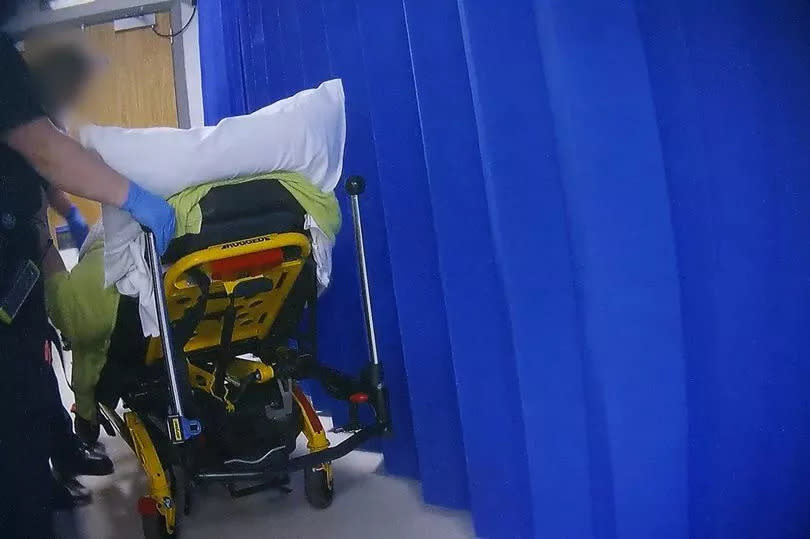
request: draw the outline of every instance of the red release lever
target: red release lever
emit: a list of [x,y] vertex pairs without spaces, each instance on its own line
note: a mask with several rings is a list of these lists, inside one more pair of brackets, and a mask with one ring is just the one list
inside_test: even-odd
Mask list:
[[152,498],[146,497],[141,497],[138,501],[137,505],[138,513],[143,516],[155,516],[159,514],[156,502]]
[[278,248],[268,250],[212,261],[210,265],[213,279],[218,280],[228,280],[238,278],[260,270],[272,268],[282,264],[284,261],[283,249]]
[[363,404],[368,402],[369,398],[368,394],[364,393],[356,393],[349,396],[349,401],[353,404]]

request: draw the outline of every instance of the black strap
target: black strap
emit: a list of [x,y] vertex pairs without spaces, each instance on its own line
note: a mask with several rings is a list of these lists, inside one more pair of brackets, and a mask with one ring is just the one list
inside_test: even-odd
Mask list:
[[46,340],[50,342],[52,346],[55,346],[57,350],[65,379],[67,384],[71,391],[73,391],[72,383],[67,371],[65,361],[61,337],[56,328],[50,323],[48,323],[48,327],[46,335]]
[[180,349],[182,350],[191,338],[200,321],[204,318],[210,293],[211,282],[207,275],[201,270],[195,267],[188,270],[186,273],[191,280],[197,285],[201,293],[196,302],[191,308],[185,310],[183,316],[178,320],[172,324],[172,332],[175,341]]
[[214,380],[213,391],[214,395],[224,398],[225,394],[225,389],[224,385],[226,372],[228,367],[233,360],[232,347],[231,348],[236,317],[236,311],[234,303],[234,297],[231,296],[229,304],[225,309],[222,316],[223,320],[220,342],[220,347],[217,359]]

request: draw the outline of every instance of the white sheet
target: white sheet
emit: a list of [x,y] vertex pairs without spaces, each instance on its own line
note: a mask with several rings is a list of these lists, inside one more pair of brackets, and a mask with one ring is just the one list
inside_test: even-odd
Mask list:
[[[334,190],[342,172],[345,126],[344,96],[341,80],[326,81],[316,89],[306,90],[245,116],[224,119],[216,126],[184,130],[171,128],[126,129],[115,127],[87,126],[80,131],[80,139],[87,148],[95,150],[111,167],[153,193],[168,197],[191,186],[218,180],[277,170],[299,172],[325,192]],[[143,252],[144,240],[140,227],[127,212],[105,205],[102,209],[105,241],[105,286],[115,285],[122,294],[138,296],[144,335],[158,336],[153,293]],[[306,223],[313,233],[313,247],[321,289],[328,285],[331,266],[331,242],[309,215]]]

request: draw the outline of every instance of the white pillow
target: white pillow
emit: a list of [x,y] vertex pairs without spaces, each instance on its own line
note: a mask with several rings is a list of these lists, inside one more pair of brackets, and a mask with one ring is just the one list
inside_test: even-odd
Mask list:
[[276,102],[249,115],[225,118],[217,126],[187,129],[155,128],[130,129],[89,125],[80,129],[80,139],[83,145],[98,152],[107,164],[148,191],[167,197],[194,185],[224,179],[276,170],[283,170],[302,173],[324,192],[334,190],[341,174],[346,130],[343,87],[340,79],[323,82],[318,88],[302,91],[292,97]]
[[[87,126],[80,131],[80,139],[85,146],[98,152],[110,166],[145,189],[166,198],[191,186],[246,175],[283,170],[301,173],[324,192],[334,191],[341,175],[345,137],[344,95],[341,80],[323,82],[317,89],[306,90],[248,115],[223,119],[217,126],[184,130],[171,128],[125,129],[114,127]],[[140,227],[128,213],[113,206],[102,205],[104,240],[105,286],[115,285],[120,293],[138,297],[144,335],[159,335],[151,278],[144,256],[144,239]],[[328,257],[318,271],[327,271],[330,264]],[[318,242],[318,235],[313,233],[314,242]],[[315,245],[316,257],[320,249]]]

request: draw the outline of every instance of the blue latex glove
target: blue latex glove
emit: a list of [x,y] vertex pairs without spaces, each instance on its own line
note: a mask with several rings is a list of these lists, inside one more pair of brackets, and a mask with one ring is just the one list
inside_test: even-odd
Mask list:
[[161,255],[165,252],[175,232],[176,224],[174,209],[164,199],[145,190],[135,183],[130,181],[127,199],[122,206],[122,209],[130,213],[136,221],[148,228],[155,234],[157,248]]
[[78,209],[76,206],[71,206],[68,214],[65,218],[68,226],[69,232],[77,248],[81,248],[89,232],[89,228]]

